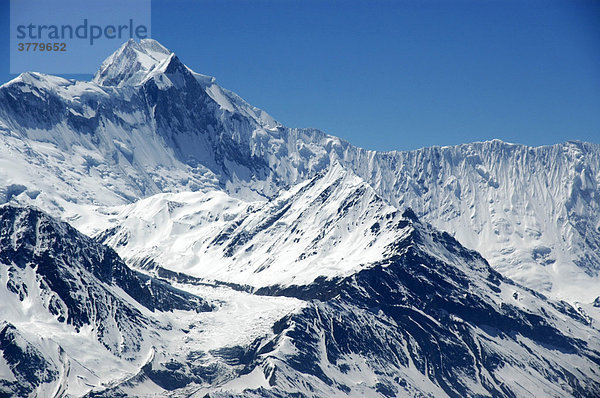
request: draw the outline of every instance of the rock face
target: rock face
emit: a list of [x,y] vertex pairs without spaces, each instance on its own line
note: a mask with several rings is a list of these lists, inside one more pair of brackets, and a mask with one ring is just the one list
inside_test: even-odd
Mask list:
[[[315,283],[305,288],[286,289],[272,293],[292,295],[312,300],[310,305],[301,312],[284,318],[276,327],[280,332],[270,362],[270,381],[282,390],[272,396],[284,396],[293,388],[306,395],[327,396],[354,391],[356,379],[366,380],[364,394],[374,390],[379,396],[495,396],[561,395],[592,396],[599,394],[600,382],[582,383],[578,375],[584,367],[560,359],[582,350],[592,366],[586,379],[593,380],[600,353],[584,341],[586,334],[566,337],[554,320],[570,318],[582,327],[588,322],[567,305],[559,303],[544,303],[541,296],[517,286],[491,269],[477,253],[466,250],[447,234],[432,230],[416,220],[407,219],[405,228],[411,231],[404,238],[390,245],[385,259],[349,277]],[[297,371],[309,375],[315,390],[298,388]],[[554,381],[569,380],[559,388]],[[526,380],[533,381],[534,387],[528,387]]]
[[106,60],[90,83],[28,72],[0,87],[0,202],[0,281],[0,396],[203,396],[220,397],[426,396],[439,397],[600,396],[600,298],[600,145],[573,142],[537,149],[495,141],[405,152],[375,152],[362,149],[316,130],[287,128],[215,83],[215,78],[195,73],[157,41],[129,41]]

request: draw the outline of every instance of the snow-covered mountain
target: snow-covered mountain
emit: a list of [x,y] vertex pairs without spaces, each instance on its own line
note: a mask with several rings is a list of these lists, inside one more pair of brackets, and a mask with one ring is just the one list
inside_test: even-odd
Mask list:
[[98,238],[115,249],[130,263],[140,267],[156,265],[193,276],[251,286],[257,288],[273,285],[307,284],[319,276],[334,277],[353,273],[358,266],[380,260],[386,246],[398,238],[397,225],[400,221],[400,212],[380,199],[371,187],[361,179],[337,164],[327,171],[282,192],[272,200],[247,203],[229,196],[224,192],[160,194],[117,209],[110,215],[114,226],[101,234]]
[[376,152],[362,149],[317,130],[288,128],[216,83],[214,78],[195,73],[155,40],[129,41],[108,58],[90,83],[28,72],[0,87],[0,200],[0,315],[0,396],[218,396],[222,397],[425,396],[600,396],[600,298],[600,228],[600,145],[573,142],[538,149],[495,141],[404,152]]
[[[175,55],[154,40],[143,40],[139,43],[130,40],[105,61],[91,83],[75,81],[29,72],[0,87],[0,193],[6,202],[14,198],[34,204],[68,220],[84,216],[88,205],[123,205],[160,193],[221,190],[245,202],[275,197],[281,189],[305,181],[337,163],[365,180],[385,202],[397,208],[410,207],[423,219],[455,236],[468,247],[480,251],[496,269],[520,282],[558,298],[589,302],[600,295],[600,190],[600,145],[573,142],[547,147],[533,148],[496,141],[403,152],[378,152],[365,150],[314,129],[285,128],[264,112],[248,104],[233,93],[218,86],[213,78],[195,73],[181,63]],[[80,221],[76,225],[87,233],[100,227]]]

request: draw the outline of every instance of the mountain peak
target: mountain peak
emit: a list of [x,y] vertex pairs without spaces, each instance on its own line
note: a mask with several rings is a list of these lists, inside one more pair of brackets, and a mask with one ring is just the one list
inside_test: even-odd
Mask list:
[[104,86],[126,86],[139,84],[152,72],[175,54],[153,39],[143,39],[139,43],[130,39],[104,61],[98,71],[94,76],[93,81]]

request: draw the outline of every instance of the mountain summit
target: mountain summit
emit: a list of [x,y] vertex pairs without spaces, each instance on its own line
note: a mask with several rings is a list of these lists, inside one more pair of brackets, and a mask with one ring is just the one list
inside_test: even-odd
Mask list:
[[192,81],[201,83],[205,85],[214,83],[214,78],[195,73],[188,68],[179,60],[175,54],[153,39],[143,39],[138,43],[131,39],[104,61],[92,80],[99,85],[120,87],[141,85],[154,78],[156,84],[163,86],[175,85],[183,90],[186,82]]
[[92,81],[103,86],[116,86],[120,87],[130,85],[137,85],[142,83],[150,73],[154,71],[173,54],[173,53],[156,41],[151,39],[143,39],[139,43],[130,39],[104,61],[94,77]]

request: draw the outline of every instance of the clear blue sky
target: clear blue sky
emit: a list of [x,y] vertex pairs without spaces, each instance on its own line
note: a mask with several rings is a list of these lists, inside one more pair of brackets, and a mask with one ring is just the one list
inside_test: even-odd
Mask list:
[[[197,72],[215,76],[221,85],[236,92],[251,103],[265,110],[286,125],[296,127],[316,127],[365,148],[383,150],[402,150],[434,145],[445,145],[496,138],[531,145],[549,144],[574,139],[600,143],[600,1],[496,1],[492,0],[450,1],[302,1],[152,0],[152,36],[177,53],[181,60]],[[2,35],[0,76],[4,82],[14,76],[8,75],[8,1],[2,0],[1,23]]]

